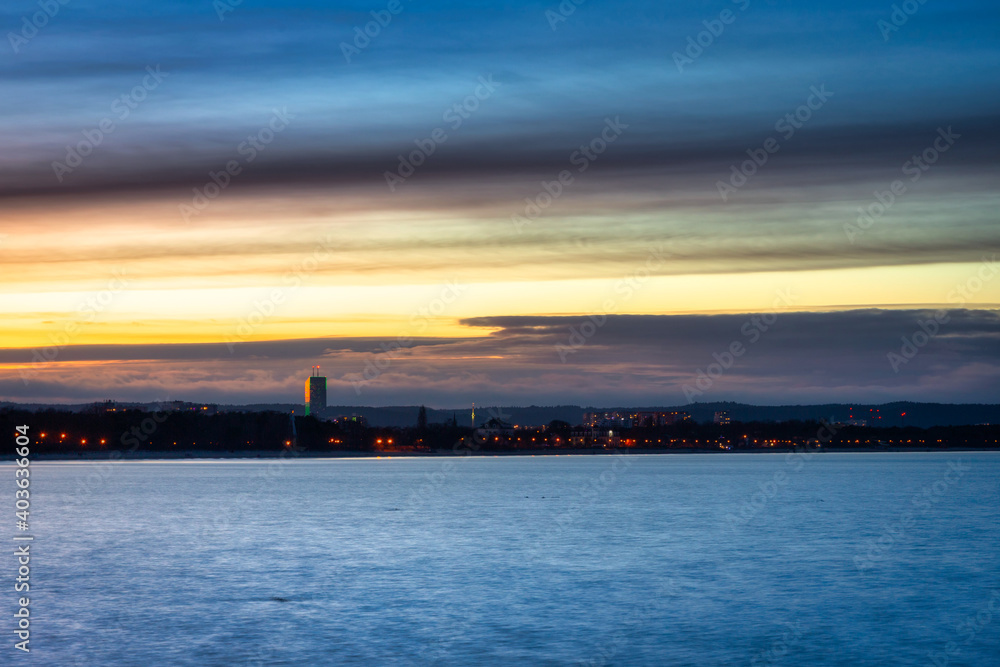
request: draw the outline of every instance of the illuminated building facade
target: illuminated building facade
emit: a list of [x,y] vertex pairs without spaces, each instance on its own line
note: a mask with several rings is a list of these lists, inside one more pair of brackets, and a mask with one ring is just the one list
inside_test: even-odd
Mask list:
[[592,413],[585,413],[583,424],[592,428],[616,428],[620,429],[669,426],[690,419],[689,413],[682,411],[660,412],[649,411],[621,412]]
[[320,370],[320,366],[313,366],[311,376],[307,380],[305,386],[305,416],[311,415],[319,417],[323,414],[327,406],[327,377],[319,375]]

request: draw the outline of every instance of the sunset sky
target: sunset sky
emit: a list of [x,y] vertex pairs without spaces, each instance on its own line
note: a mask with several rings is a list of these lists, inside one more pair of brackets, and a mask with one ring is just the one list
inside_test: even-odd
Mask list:
[[[695,398],[764,403],[924,401],[1000,402],[1000,86],[1000,7],[989,1],[926,2],[911,15],[894,15],[891,1],[799,2],[752,0],[689,2],[548,3],[346,2],[69,2],[32,33],[38,3],[18,0],[3,4],[0,251],[0,400],[32,402],[178,399],[227,403],[298,401],[312,364],[329,376],[330,404],[502,404],[677,405],[689,402],[698,377],[738,342],[745,350]],[[901,350],[918,335],[913,356]]]

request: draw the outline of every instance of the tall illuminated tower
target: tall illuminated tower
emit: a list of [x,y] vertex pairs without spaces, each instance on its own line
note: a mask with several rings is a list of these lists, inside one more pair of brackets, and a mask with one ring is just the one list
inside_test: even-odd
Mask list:
[[305,416],[311,415],[320,416],[325,410],[327,406],[327,378],[320,375],[320,366],[313,366],[311,376],[307,380],[305,386]]

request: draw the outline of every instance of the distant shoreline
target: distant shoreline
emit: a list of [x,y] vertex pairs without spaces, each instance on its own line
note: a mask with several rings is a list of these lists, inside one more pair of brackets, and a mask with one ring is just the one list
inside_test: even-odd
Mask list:
[[[151,451],[124,453],[118,450],[72,454],[31,454],[31,462],[144,461],[225,460],[273,460],[356,458],[438,458],[552,456],[613,456],[621,454],[630,456],[655,455],[715,454],[720,455],[745,454],[784,454],[797,452],[822,453],[953,453],[1000,452],[1000,448],[973,448],[967,447],[945,448],[914,447],[908,448],[897,447],[876,449],[868,448],[832,448],[797,450],[788,447],[763,449],[720,450],[707,448],[669,449],[547,449],[508,451],[475,451],[463,450],[462,454],[445,450],[434,452],[369,452],[361,451],[301,452],[289,457],[284,451],[266,450],[255,450],[239,452],[216,452],[204,450],[190,450],[173,452]],[[19,458],[12,454],[0,455],[0,462],[9,462]]]

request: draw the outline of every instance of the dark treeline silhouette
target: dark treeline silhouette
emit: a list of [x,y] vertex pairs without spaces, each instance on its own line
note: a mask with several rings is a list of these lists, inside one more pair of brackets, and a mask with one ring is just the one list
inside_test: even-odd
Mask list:
[[978,425],[923,428],[894,426],[879,428],[801,421],[716,424],[687,421],[668,426],[614,430],[591,429],[556,420],[544,427],[515,429],[495,419],[479,431],[450,422],[427,424],[422,413],[413,427],[371,427],[352,420],[328,421],[276,412],[262,412],[203,414],[190,411],[149,412],[138,410],[80,413],[53,410],[37,411],[1,409],[0,425],[8,434],[12,453],[16,426],[28,425],[34,454],[57,454],[117,451],[238,453],[243,452],[279,452],[290,446],[306,452],[408,452],[412,453],[459,452],[498,452],[619,449],[737,451],[819,447],[830,449],[899,449],[1000,448],[1000,425]]
[[358,452],[399,451],[430,452],[437,448],[450,447],[472,433],[453,424],[433,424],[414,429],[368,427],[351,419],[338,422],[276,412],[233,412],[206,414],[190,411],[153,412],[138,410],[95,411],[78,413],[55,410],[32,411],[0,408],[0,428],[11,434],[12,444],[16,426],[28,425],[34,454],[81,453],[105,450],[148,451],[203,451],[225,453],[245,451],[279,451],[293,445],[302,450],[312,452],[354,451]]

